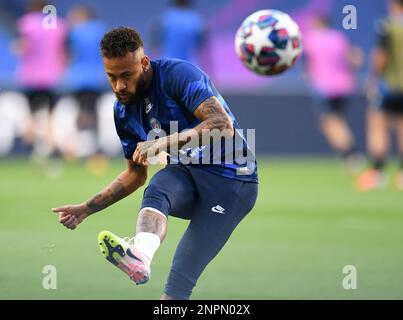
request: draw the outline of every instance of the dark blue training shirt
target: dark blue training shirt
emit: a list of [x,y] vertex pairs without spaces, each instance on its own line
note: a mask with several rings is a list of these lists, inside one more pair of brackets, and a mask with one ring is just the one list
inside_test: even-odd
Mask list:
[[[122,105],[117,99],[114,105],[114,116],[116,129],[122,144],[123,150],[126,158],[131,160],[138,142],[147,140],[147,134],[152,132],[156,135],[163,130],[167,135],[175,133],[169,130],[176,127],[178,132],[196,127],[201,121],[192,114],[200,104],[207,99],[214,96],[218,99],[233,122],[235,131],[234,138],[227,140],[227,144],[223,141],[214,148],[211,144],[208,151],[206,146],[189,148],[176,154],[171,154],[169,163],[181,163],[187,165],[196,165],[211,173],[230,178],[244,181],[257,182],[257,166],[254,154],[243,136],[247,132],[239,130],[239,126],[225,101],[215,88],[210,79],[204,72],[189,62],[176,59],[162,59],[151,62],[153,75],[151,84],[140,99],[130,105]],[[176,126],[171,125],[175,120]],[[207,159],[209,164],[205,164]]]

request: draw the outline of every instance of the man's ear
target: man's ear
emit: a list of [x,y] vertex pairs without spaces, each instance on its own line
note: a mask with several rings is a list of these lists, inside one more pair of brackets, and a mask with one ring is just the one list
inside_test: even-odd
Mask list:
[[142,59],[141,64],[142,62],[142,68],[144,72],[147,72],[149,70],[150,66],[150,60],[148,56],[144,56]]

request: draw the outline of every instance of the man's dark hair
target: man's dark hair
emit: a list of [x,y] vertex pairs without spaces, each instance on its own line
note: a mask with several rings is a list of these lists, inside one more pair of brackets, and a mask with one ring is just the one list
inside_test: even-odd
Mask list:
[[106,33],[100,43],[101,51],[103,57],[110,58],[115,58],[124,57],[128,52],[134,52],[140,48],[143,48],[143,42],[140,34],[135,30],[131,28],[125,27],[118,27]]
[[29,2],[28,3],[28,11],[33,12],[42,12],[43,8],[48,4],[45,0],[33,0]]
[[173,1],[175,6],[180,7],[184,7],[184,8],[192,6],[191,5],[191,1],[189,0],[175,0]]

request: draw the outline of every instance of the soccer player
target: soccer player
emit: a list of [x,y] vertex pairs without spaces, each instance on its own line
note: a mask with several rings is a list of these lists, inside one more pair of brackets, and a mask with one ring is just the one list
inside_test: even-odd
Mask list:
[[[55,129],[51,120],[53,112],[57,99],[55,92],[62,78],[65,67],[66,50],[65,45],[67,30],[65,21],[58,17],[57,22],[57,28],[53,29],[44,29],[43,24],[44,16],[41,12],[46,5],[46,1],[38,0],[33,0],[28,3],[28,12],[21,17],[17,23],[18,37],[17,46],[20,57],[20,61],[17,72],[17,80],[19,85],[26,95],[28,99],[31,113],[28,125],[24,136],[24,140],[27,145],[34,148],[34,154],[45,159],[59,153],[55,139]],[[46,126],[42,129],[36,120],[37,111],[45,108],[48,114]],[[46,133],[41,135],[44,128]]]
[[[146,182],[149,157],[167,149],[169,153],[169,163],[152,177],[144,193],[138,217],[135,237],[131,239],[119,237],[108,231],[100,232],[98,239],[102,254],[112,263],[122,270],[138,285],[149,281],[151,271],[150,267],[154,254],[164,239],[167,231],[168,216],[191,220],[177,247],[162,299],[188,299],[199,277],[207,265],[220,251],[237,225],[252,209],[256,201],[258,188],[257,165],[253,155],[244,162],[239,159],[239,154],[251,154],[251,148],[237,129],[238,125],[226,103],[205,73],[191,63],[180,60],[161,60],[151,61],[144,52],[142,39],[138,32],[130,28],[120,27],[107,33],[101,41],[101,50],[106,73],[117,100],[114,106],[114,119],[127,161],[127,168],[105,189],[87,201],[80,204],[63,206],[52,210],[59,213],[59,222],[73,230],[88,216],[105,208],[132,193]],[[147,140],[147,132],[169,132],[173,121],[177,124],[177,131],[159,139]],[[206,150],[217,151],[217,143],[203,143],[205,136],[215,130],[221,134],[218,154]],[[232,162],[229,155],[232,146]],[[204,164],[206,160],[214,160],[208,164]]]
[[320,129],[330,145],[344,159],[346,166],[352,169],[359,164],[359,157],[356,153],[355,142],[354,136],[346,120],[346,110],[350,97],[354,94],[356,86],[356,81],[354,73],[354,68],[358,68],[362,63],[362,53],[359,48],[351,45],[345,35],[341,32],[329,26],[329,18],[319,15],[313,17],[312,24],[312,29],[304,34],[304,54],[306,65],[307,74],[313,89],[316,104],[316,108],[319,118]]
[[[367,116],[367,137],[368,149],[371,160],[371,167],[362,173],[358,178],[356,187],[360,191],[368,191],[381,188],[386,184],[386,177],[384,172],[389,146],[389,130],[395,127],[398,143],[398,148],[400,156],[400,169],[395,178],[395,185],[399,190],[403,190],[403,0],[394,0],[390,2],[389,10],[390,14],[378,31],[378,43],[372,53],[372,65],[373,73],[372,90],[368,90],[368,95],[370,99],[370,106]],[[376,98],[379,94],[380,99]]]
[[87,158],[99,152],[98,137],[98,128],[97,105],[98,100],[103,91],[107,89],[107,82],[104,76],[102,61],[98,51],[99,43],[107,29],[103,22],[96,17],[94,13],[89,7],[83,6],[75,6],[68,13],[69,31],[67,40],[67,44],[69,56],[69,65],[64,78],[64,82],[65,90],[72,94],[77,100],[79,107],[79,111],[77,119],[77,128],[81,134],[85,135],[91,139],[83,139],[86,143],[79,144],[76,156]]
[[206,23],[202,15],[195,9],[194,9],[190,0],[173,0],[171,5],[159,15],[152,24],[151,40],[152,48],[155,48],[161,57],[166,58],[176,58],[189,61],[197,65],[199,64],[200,57],[200,53],[205,42],[206,34]]

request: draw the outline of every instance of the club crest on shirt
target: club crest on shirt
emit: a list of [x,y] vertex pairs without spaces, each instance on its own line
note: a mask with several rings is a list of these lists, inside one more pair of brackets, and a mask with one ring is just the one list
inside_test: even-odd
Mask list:
[[158,133],[161,131],[161,125],[159,121],[155,118],[151,118],[150,121],[150,125],[155,132]]

